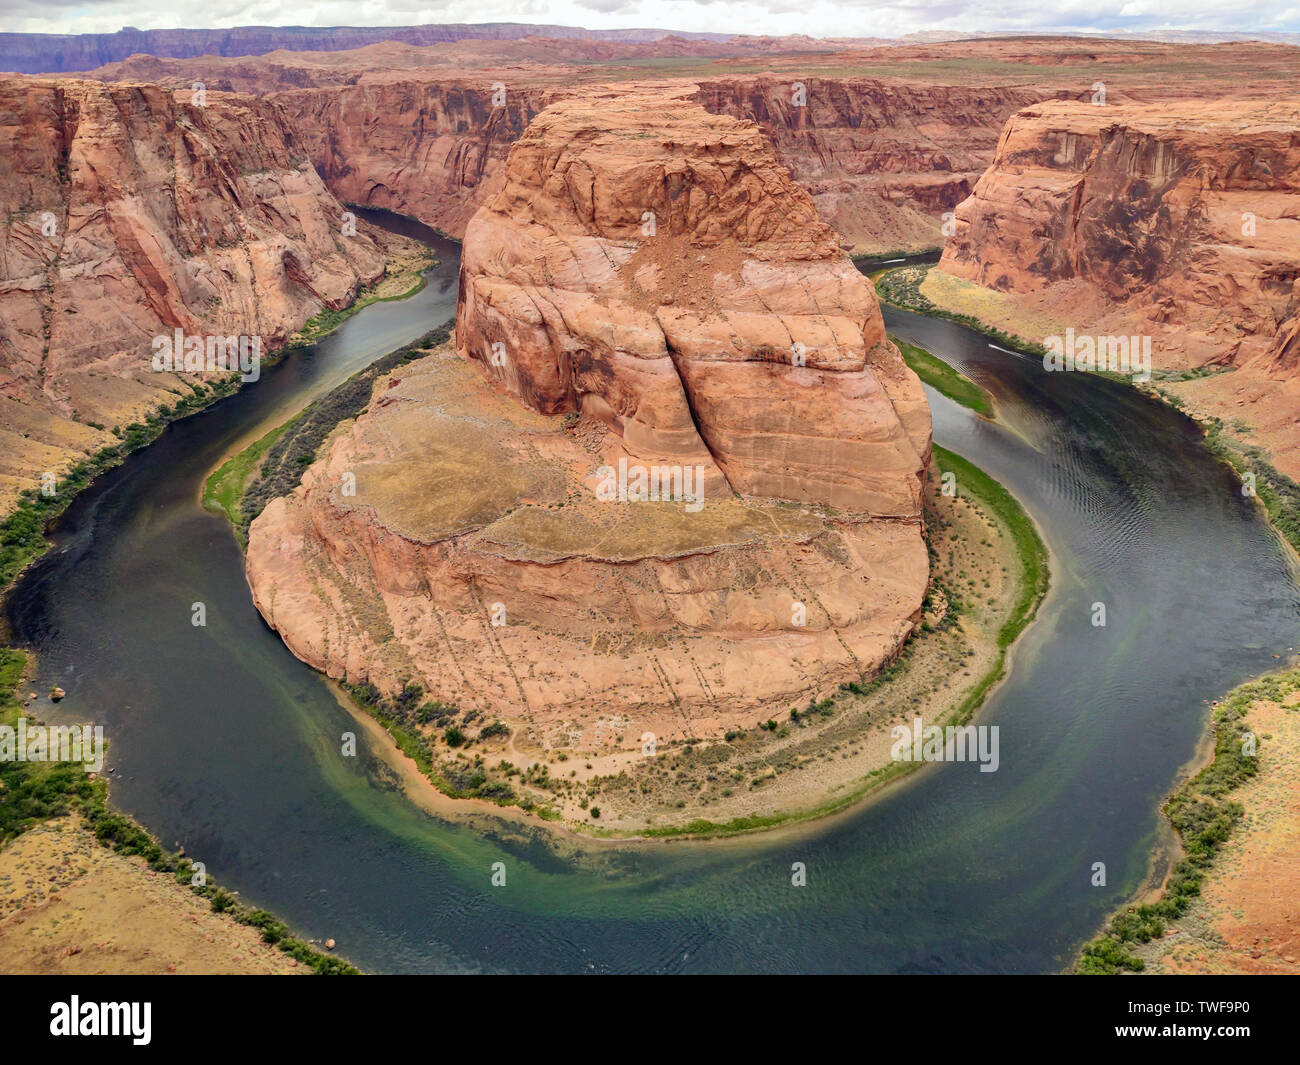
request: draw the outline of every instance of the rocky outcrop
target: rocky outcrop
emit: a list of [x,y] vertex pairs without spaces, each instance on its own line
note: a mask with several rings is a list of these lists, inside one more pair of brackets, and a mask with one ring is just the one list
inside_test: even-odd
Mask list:
[[153,338],[161,335],[258,337],[266,354],[323,307],[342,307],[362,284],[383,274],[385,256],[370,237],[344,235],[344,210],[293,143],[284,112],[270,100],[208,93],[205,99],[146,85],[106,85],[87,81],[0,80],[0,175],[10,224],[0,230],[0,431],[6,434],[4,487],[30,487],[32,471],[58,469],[60,456],[94,448],[99,428],[130,421],[187,384],[174,374],[155,372]]
[[1084,282],[1139,329],[1162,334],[1165,365],[1241,361],[1272,347],[1288,314],[1300,258],[1300,100],[1268,103],[1220,101],[1200,115],[1185,106],[1133,105],[1110,107],[1057,103],[1027,107],[1008,123],[991,168],[956,214],[957,229],[939,265],[942,271],[1001,291],[1034,293],[1065,283]]
[[885,335],[874,293],[840,251],[835,232],[819,219],[810,199],[777,162],[764,135],[755,125],[708,115],[670,92],[651,91],[558,103],[543,113],[511,151],[503,190],[477,214],[466,230],[457,321],[458,347],[480,361],[528,406],[543,413],[586,412],[610,425],[634,460],[716,461],[734,492],[914,517],[919,513],[918,473],[928,459],[929,413],[915,389],[890,390],[893,380],[910,383]]
[[[340,430],[294,495],[274,501],[251,526],[246,569],[258,608],[298,655],[325,672],[393,690],[411,679],[442,700],[480,708],[526,724],[539,742],[561,726],[612,728],[630,746],[647,730],[662,738],[716,734],[787,698],[802,699],[871,674],[894,655],[918,619],[928,573],[919,495],[930,449],[930,418],[919,383],[885,336],[875,296],[754,125],[706,113],[683,92],[593,93],[543,110],[511,150],[501,189],[466,227],[455,353],[437,353],[379,382],[367,414]],[[638,470],[658,488],[649,498],[638,492]]]
[[1034,313],[1048,309],[1060,324],[1084,335],[1149,336],[1155,368],[1233,370],[1187,386],[1188,395],[1209,413],[1244,418],[1257,425],[1282,464],[1295,469],[1296,405],[1287,400],[1295,367],[1300,256],[1300,97],[1265,100],[1219,100],[1210,105],[1128,104],[1117,106],[1053,103],[1024,108],[1007,123],[992,166],[956,214],[957,227],[938,267],[946,274],[1010,295],[1012,304]]

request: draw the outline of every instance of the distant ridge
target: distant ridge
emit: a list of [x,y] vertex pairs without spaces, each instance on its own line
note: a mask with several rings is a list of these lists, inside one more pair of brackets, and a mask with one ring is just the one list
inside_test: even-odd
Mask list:
[[88,71],[141,54],[162,58],[188,59],[208,55],[226,57],[258,56],[281,49],[291,51],[343,51],[389,41],[420,47],[463,40],[512,41],[532,37],[639,43],[649,43],[672,37],[690,41],[750,43],[803,40],[824,50],[1002,38],[1045,39],[1075,38],[1115,41],[1149,41],[1178,44],[1207,44],[1248,41],[1300,46],[1300,34],[1283,32],[1159,31],[1066,32],[1062,31],[923,31],[892,38],[813,38],[800,35],[781,37],[695,32],[649,28],[594,30],[562,25],[515,23],[447,24],[408,26],[346,27],[252,26],[211,29],[170,29],[148,30],[126,27],[113,33],[63,34],[0,33],[0,73],[53,74]]
[[690,33],[659,29],[589,30],[578,27],[516,23],[487,23],[483,24],[435,24],[401,27],[340,27],[254,26],[219,29],[176,29],[142,30],[129,26],[113,33],[60,35],[46,34],[0,33],[0,71],[31,74],[85,71],[141,53],[165,58],[192,58],[205,55],[232,57],[263,54],[280,49],[295,51],[341,51],[390,40],[422,47],[465,39],[514,40],[531,36],[637,42],[651,42],[670,36],[699,40],[727,41],[731,34]]

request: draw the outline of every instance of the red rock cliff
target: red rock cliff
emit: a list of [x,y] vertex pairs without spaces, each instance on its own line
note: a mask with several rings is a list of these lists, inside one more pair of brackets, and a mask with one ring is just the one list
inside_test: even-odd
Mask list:
[[1300,474],[1296,363],[1300,300],[1300,97],[1191,103],[1107,105],[1048,103],[1024,108],[1007,123],[991,167],[956,213],[957,229],[940,262],[940,271],[1009,295],[1012,305],[1044,312],[1084,335],[1150,335],[1155,367],[1177,370],[1206,366],[1234,370],[1180,386],[1186,396],[1208,413],[1250,420],[1281,466]]
[[[129,421],[182,385],[174,375],[152,372],[152,337],[172,333],[261,336],[265,354],[324,306],[341,307],[363,283],[383,274],[384,256],[368,236],[342,236],[343,209],[293,143],[284,112],[270,100],[208,93],[204,107],[159,86],[0,79],[0,179],[10,222],[0,232],[0,424],[16,433],[6,487],[23,486],[32,469],[57,469],[61,450],[81,451],[95,443],[82,423]],[[30,425],[34,407],[54,416]]]

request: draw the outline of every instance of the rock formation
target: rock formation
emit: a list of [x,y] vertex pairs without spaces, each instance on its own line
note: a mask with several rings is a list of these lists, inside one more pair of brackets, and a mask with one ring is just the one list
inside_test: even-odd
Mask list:
[[938,269],[949,275],[1010,295],[1010,304],[1029,313],[1044,312],[1081,335],[1151,336],[1153,364],[1159,369],[1228,371],[1187,385],[1186,392],[1209,413],[1245,417],[1263,432],[1263,440],[1282,464],[1299,473],[1295,372],[1300,299],[1300,97],[1266,100],[1219,100],[1209,107],[1161,104],[1092,105],[1054,102],[1024,108],[1007,123],[992,166],[956,213],[957,232],[948,243]]
[[[765,711],[870,675],[893,656],[918,619],[929,571],[921,525],[921,483],[930,454],[929,414],[919,384],[886,338],[872,287],[851,265],[805,193],[781,168],[757,126],[704,112],[683,90],[591,93],[543,110],[511,150],[501,189],[466,227],[455,353],[434,354],[380,381],[368,412],[338,432],[295,494],[273,502],[251,527],[246,569],[258,608],[299,656],[328,673],[394,690],[413,680],[438,698],[524,722],[541,743],[580,729],[638,744],[643,730],[665,737],[713,734]],[[659,498],[640,499],[637,478],[648,474]]]
[[811,194],[821,216],[855,247],[887,251],[940,246],[943,215],[965,199],[990,162],[1006,119],[1020,108],[1045,98],[1043,88],[903,84],[879,79],[811,77],[800,80],[766,76],[703,81],[697,97],[710,112],[753,120],[772,137],[780,160]]
[[673,94],[651,91],[562,102],[544,111],[512,149],[503,191],[481,209],[466,229],[457,320],[457,346],[482,362],[528,406],[545,414],[582,410],[611,426],[636,461],[717,462],[733,491],[748,496],[790,499],[876,514],[915,516],[918,512],[917,473],[928,457],[929,411],[905,375],[871,373],[866,362],[896,363],[872,291],[840,251],[836,234],[819,219],[808,195],[790,180],[756,125],[708,115]]
[[155,86],[11,78],[0,81],[0,176],[10,223],[0,230],[0,432],[5,438],[4,488],[34,487],[36,471],[55,470],[70,456],[116,440],[99,428],[138,418],[187,383],[152,366],[154,336],[175,334],[259,337],[265,354],[321,309],[346,305],[360,285],[383,274],[384,254],[367,235],[343,236],[343,209],[293,143],[283,110],[269,100],[209,93],[199,100]]

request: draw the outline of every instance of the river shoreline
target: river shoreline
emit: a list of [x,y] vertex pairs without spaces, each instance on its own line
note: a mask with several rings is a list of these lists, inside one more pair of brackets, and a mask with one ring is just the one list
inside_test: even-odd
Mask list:
[[[316,973],[349,974],[359,971],[341,958],[291,934],[286,925],[262,909],[247,906],[208,878],[205,870],[180,852],[168,849],[134,820],[110,809],[110,777],[84,771],[82,764],[53,761],[0,762],[0,784],[24,814],[9,808],[0,822],[0,954],[7,972],[89,973],[109,964],[114,972],[248,972],[290,974],[300,965]],[[29,718],[29,708],[19,694],[33,672],[31,655],[0,647],[0,724],[12,727],[19,718]],[[120,940],[124,925],[150,929],[148,946]],[[16,940],[32,936],[42,945],[34,955]],[[32,888],[19,896],[21,881]],[[233,936],[236,951],[224,949]],[[216,946],[217,934],[227,938]]]
[[[593,823],[600,810],[586,817],[587,810],[614,801],[602,789],[603,781],[620,780],[645,768],[644,761],[627,752],[544,750],[522,755],[513,739],[500,750],[491,745],[475,760],[484,779],[477,788],[492,796],[505,793],[509,799],[485,798],[449,784],[462,768],[438,747],[438,733],[406,718],[401,703],[374,690],[364,699],[355,694],[359,689],[344,685],[352,713],[367,715],[380,725],[389,762],[409,782],[412,772],[441,797],[437,807],[462,802],[520,813],[531,824],[599,840],[702,839],[747,835],[816,820],[850,809],[923,764],[885,759],[889,744],[870,734],[885,728],[878,718],[863,713],[855,696],[871,694],[884,683],[891,683],[890,694],[902,684],[915,684],[918,675],[944,671],[928,646],[943,637],[925,632],[915,634],[897,660],[881,667],[882,681],[873,681],[861,690],[848,684],[832,710],[829,700],[804,714],[813,721],[814,739],[795,736],[800,754],[789,771],[768,769],[751,783],[750,792],[761,785],[766,798],[757,807],[738,787],[726,788],[713,804],[732,815],[673,816],[658,781],[643,774],[638,776],[640,795],[650,795],[646,815],[624,817],[620,823]],[[979,636],[967,651],[984,671],[944,699],[929,698],[921,705],[930,724],[966,725],[1006,674],[1012,644],[1033,618],[1048,588],[1049,552],[1030,517],[1002,486],[966,461],[936,446],[936,475],[942,465],[977,502],[977,507],[996,516],[985,532],[964,524],[956,540],[986,536],[996,545],[987,558],[969,560],[965,565],[991,564],[1005,573],[1017,569],[1003,593],[1009,596],[1004,618],[988,633],[986,645]],[[555,780],[571,769],[570,762],[583,766],[569,773],[589,789],[580,806],[558,794],[549,802],[538,796],[521,812],[513,775],[540,770],[545,780]],[[231,488],[236,501],[254,476],[260,457],[252,454],[285,429],[281,425],[229,460],[208,479],[204,497],[211,505],[220,482],[243,478]],[[793,712],[788,725],[746,730],[743,746],[780,749],[768,733],[786,738],[796,723],[802,733],[808,726]],[[818,714],[856,714],[862,722],[854,731],[830,730],[839,742],[816,738]],[[955,543],[941,540],[950,519],[932,514],[929,532],[932,560],[951,555]],[[987,410],[989,404],[972,403],[973,383],[952,373],[938,385],[956,391],[956,402]],[[345,417],[357,403],[338,405],[330,394],[313,402],[284,424],[295,424],[320,407]],[[816,759],[825,759],[831,742],[851,744],[853,759],[824,768],[804,768]],[[728,760],[741,733],[733,730],[725,742],[717,739],[698,748],[705,760],[713,747]],[[515,771],[496,778],[482,763],[496,759],[508,753]],[[693,756],[696,750],[693,744],[674,744],[661,754],[659,760]],[[760,765],[771,767],[776,755],[750,752]],[[241,505],[228,501],[218,508],[230,519]],[[949,579],[932,573],[931,595]],[[936,479],[930,489],[936,501],[944,498]],[[810,790],[823,796],[810,803],[805,796]],[[242,526],[236,525],[236,535],[243,547]],[[520,722],[506,722],[518,732]]]
[[[145,869],[115,858],[95,865],[94,884],[115,877],[123,889],[129,886],[149,894],[155,909],[149,921],[158,927],[192,905],[184,889],[189,860],[164,848],[153,834],[127,815],[111,811],[110,779],[106,776],[96,780],[90,792],[68,793],[59,805],[71,804],[73,822],[64,813],[27,829],[54,828],[59,845],[79,849],[104,847],[111,855],[146,856]],[[25,526],[29,532],[20,556],[8,559],[0,580],[0,602],[4,602],[23,575],[55,547],[48,537],[66,510],[101,477],[158,440],[168,427],[239,393],[244,383],[237,373],[209,382],[190,382],[192,394],[152,411],[144,421],[116,429],[122,444],[87,457],[72,465],[52,497],[22,497],[0,525],[6,534]],[[280,963],[265,959],[258,968],[239,969],[239,961],[208,954],[202,972],[213,967],[242,971],[291,973],[299,962],[316,972],[349,973],[358,971],[342,959],[291,936],[286,926],[263,910],[249,908],[213,884],[193,886],[194,895],[209,901],[214,919],[239,926],[262,928],[262,940],[291,956]],[[351,302],[309,340],[301,330],[262,360],[262,367],[273,367],[295,350],[323,338],[370,303],[409,299],[424,288],[426,271],[437,264],[432,254],[413,256],[404,239],[392,241],[386,268],[399,267],[391,276],[359,289]],[[36,654],[0,648],[0,656],[22,655],[22,665],[10,692],[0,692],[0,703],[26,715],[31,701],[18,698],[17,691],[36,670]],[[183,932],[172,933],[171,947],[180,952],[170,972],[194,963],[206,949]],[[93,909],[79,918],[83,923],[101,920],[110,928],[116,920]],[[21,905],[0,930],[31,918]],[[178,888],[169,888],[165,877],[149,888],[159,872],[176,874]],[[78,971],[73,964],[46,962],[49,971]],[[57,896],[40,906],[61,913]],[[6,863],[16,859],[7,843],[0,851]],[[113,835],[86,827],[114,824]],[[81,953],[80,948],[69,947],[68,958]],[[403,290],[390,295],[393,285]]]
[[[1212,711],[1204,720],[1202,736],[1194,755],[1181,769],[1167,797],[1161,803],[1162,823],[1170,832],[1152,854],[1150,868],[1139,889],[1100,924],[1096,934],[1083,945],[1070,971],[1103,975],[1123,971],[1143,972],[1143,960],[1130,950],[1152,940],[1148,927],[1133,931],[1133,922],[1124,919],[1131,914],[1149,914],[1152,921],[1171,919],[1170,885],[1182,862],[1189,860],[1186,840],[1170,816],[1171,805],[1195,797],[1197,782],[1226,764],[1220,760],[1234,757],[1217,743],[1219,715]],[[873,273],[879,298],[888,304],[913,313],[942,316],[1013,347],[1023,354],[1042,355],[1045,349],[1019,334],[1009,334],[972,316],[942,307],[920,292],[921,283],[891,287],[884,279],[907,266]],[[1140,388],[1127,376],[1102,372],[1104,376],[1187,416],[1201,428],[1212,453],[1239,476],[1244,472],[1236,451],[1216,439],[1224,424],[1217,418],[1200,416],[1160,387]],[[1288,535],[1266,503],[1256,494],[1253,501],[1295,568],[1300,566],[1300,538]],[[1235,688],[1222,697],[1224,703],[1277,674],[1265,673]],[[1213,877],[1215,869],[1212,864],[1207,872]]]
[[[1161,387],[1156,379],[1141,385],[1128,375],[1101,370],[1091,373],[1125,386],[1182,414],[1199,426],[1211,452],[1240,478],[1249,473],[1261,473],[1263,480],[1262,491],[1252,492],[1252,498],[1296,567],[1300,570],[1300,510],[1294,502],[1277,507],[1270,505],[1264,494],[1291,496],[1293,500],[1300,487],[1273,467],[1271,452],[1228,435],[1229,428],[1221,418],[1190,408],[1185,400]],[[1008,346],[1015,353],[1042,357],[1047,349],[1021,333],[1005,331],[975,316],[943,306],[920,290],[936,260],[873,271],[870,275],[881,302],[904,311],[949,320]],[[891,281],[890,277],[910,269],[921,270],[921,277]],[[1262,470],[1252,470],[1249,461],[1253,451]]]

